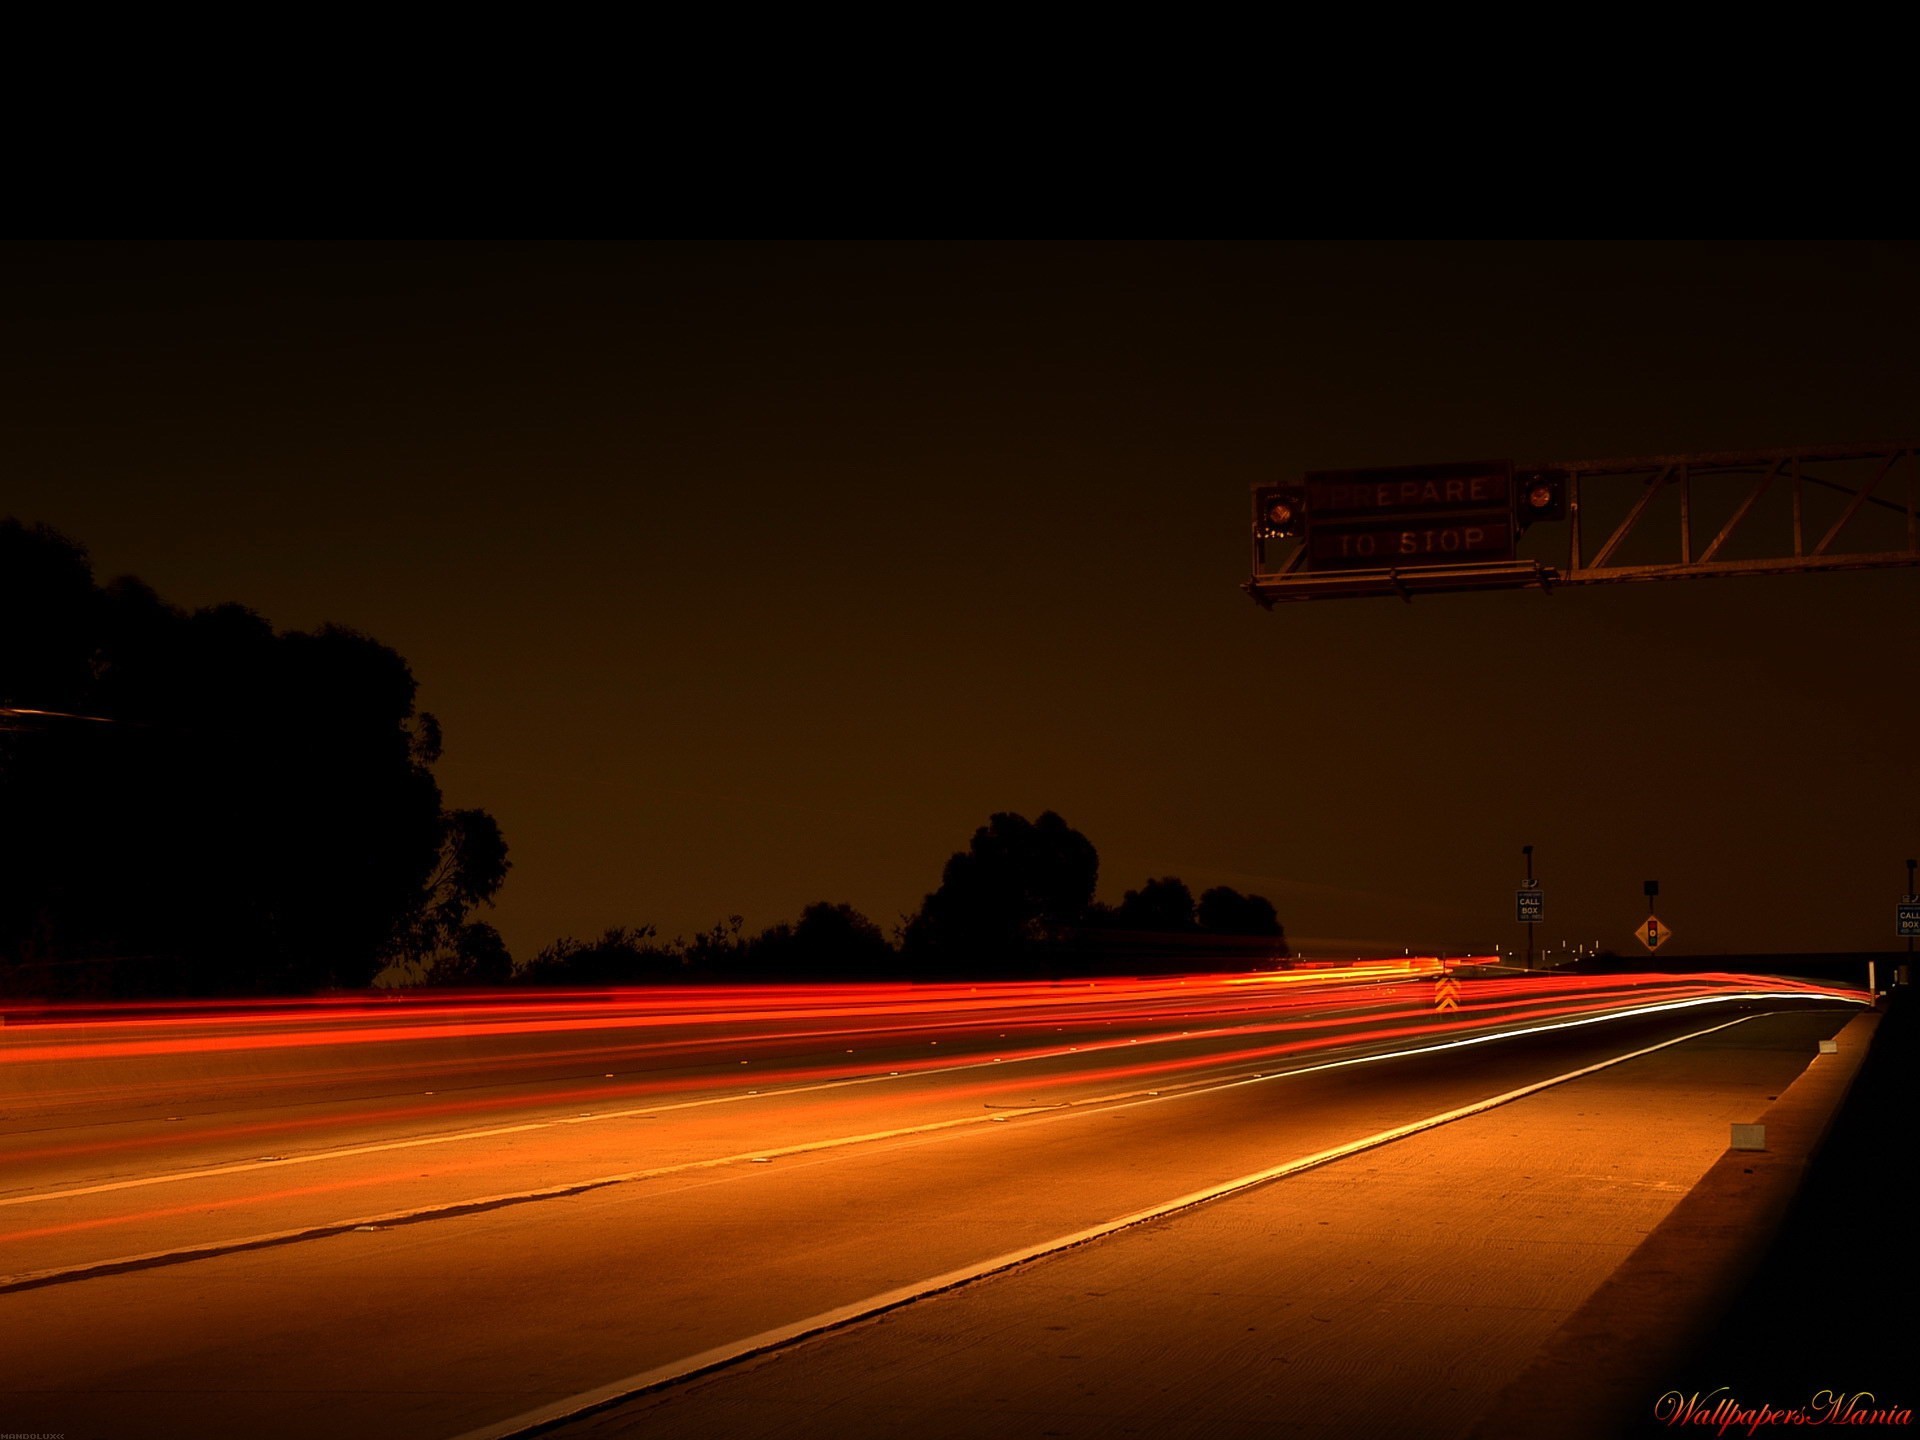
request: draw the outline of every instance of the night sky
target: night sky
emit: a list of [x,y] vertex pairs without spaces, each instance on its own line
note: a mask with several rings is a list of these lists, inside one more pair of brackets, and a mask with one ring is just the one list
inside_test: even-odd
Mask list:
[[89,546],[100,579],[132,571],[184,606],[238,599],[288,630],[334,621],[367,631],[406,655],[446,733],[446,800],[497,814],[515,862],[494,919],[517,954],[620,923],[688,935],[736,912],[755,930],[818,900],[848,901],[890,929],[991,812],[1057,810],[1099,846],[1103,900],[1161,874],[1269,895],[1299,949],[1332,953],[1521,944],[1511,895],[1532,842],[1548,910],[1538,938],[1630,950],[1650,877],[1679,952],[1890,949],[1905,857],[1920,854],[1919,569],[1257,607],[1246,598],[1248,486],[1314,469],[1500,457],[1550,461],[1920,436],[1920,244],[438,244],[8,246],[1,289],[0,512],[49,523]]

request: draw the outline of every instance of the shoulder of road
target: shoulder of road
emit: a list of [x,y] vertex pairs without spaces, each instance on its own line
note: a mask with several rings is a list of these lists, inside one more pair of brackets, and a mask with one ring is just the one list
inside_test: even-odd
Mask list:
[[1732,1400],[1739,1408],[1809,1409],[1823,1389],[1837,1396],[1867,1393],[1912,1405],[1910,1330],[1890,1330],[1863,1295],[1886,1279],[1871,1269],[1890,1260],[1911,1279],[1912,1247],[1889,1222],[1914,1213],[1914,1171],[1899,1158],[1911,1153],[1915,1007],[1913,991],[1903,988],[1878,1012],[1859,1015],[1837,1035],[1837,1053],[1820,1055],[1758,1118],[1764,1149],[1730,1149],[1558,1332],[1473,1431],[1475,1440],[1508,1440],[1549,1433],[1567,1440],[1667,1433],[1686,1415]]

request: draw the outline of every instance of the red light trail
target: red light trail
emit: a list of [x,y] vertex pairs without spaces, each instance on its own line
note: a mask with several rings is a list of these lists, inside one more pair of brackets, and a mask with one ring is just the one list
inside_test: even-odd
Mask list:
[[[436,1124],[580,1103],[632,1105],[704,1094],[711,1104],[806,1087],[850,1085],[1006,1065],[1015,1070],[965,1087],[973,1096],[1175,1077],[1352,1047],[1499,1032],[1576,1018],[1765,995],[1866,1003],[1866,993],[1783,979],[1730,974],[1613,976],[1481,974],[1465,980],[1461,1010],[1436,1015],[1424,981],[1440,972],[1438,961],[1376,962],[1331,970],[981,986],[888,984],[640,989],[364,999],[47,1007],[0,1032],[0,1093],[17,1112],[137,1101],[157,1080],[181,1095],[243,1081],[256,1103],[302,1097],[313,1085],[375,1087],[352,1111],[355,1125]],[[180,1130],[7,1145],[13,1163],[163,1152],[181,1146]],[[194,1126],[199,1141],[235,1144],[274,1137],[321,1144],[336,1115],[280,1114]],[[412,1088],[443,1072],[460,1071],[467,1083],[445,1095]],[[1111,1032],[1062,1046],[1047,1035],[1092,1028]],[[1093,1063],[1098,1055],[1133,1049],[1126,1064]],[[1019,1072],[1074,1056],[1070,1070]],[[1222,1052],[1220,1040],[1247,1041]]]
[[367,996],[288,1001],[38,1007],[0,1027],[0,1287],[40,1286],[71,1275],[537,1199],[780,1157],[949,1138],[1138,1106],[1203,1105],[1237,1087],[1390,1062],[1584,1027],[1590,1033],[1706,1007],[1868,1003],[1865,992],[1738,974],[1585,976],[1460,966],[1462,1009],[1434,1010],[1438,960],[1411,959],[1314,970],[997,985],[866,984]]

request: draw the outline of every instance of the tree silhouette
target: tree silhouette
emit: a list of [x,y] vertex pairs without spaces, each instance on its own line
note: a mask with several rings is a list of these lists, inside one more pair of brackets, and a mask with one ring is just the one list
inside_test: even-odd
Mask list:
[[1210,888],[1201,895],[1197,911],[1198,923],[1203,930],[1216,934],[1278,937],[1281,942],[1277,953],[1284,955],[1288,953],[1284,940],[1284,932],[1272,903],[1260,895],[1244,895],[1228,886]]
[[656,932],[652,925],[609,928],[595,941],[583,942],[565,936],[537,953],[518,973],[517,978],[533,984],[563,986],[605,986],[651,984],[686,980],[684,947],[655,944]]
[[134,579],[95,586],[84,550],[53,530],[0,521],[0,606],[35,623],[0,627],[0,874],[0,980],[38,992],[292,991],[365,984],[425,920],[457,951],[467,908],[491,899],[505,873],[505,845],[481,811],[445,815],[431,769],[439,727],[414,709],[416,683],[404,659],[373,639],[337,626],[283,634],[237,603],[183,612]]
[[894,974],[899,958],[879,928],[850,905],[819,902],[805,907],[796,925],[782,924],[767,928],[749,947],[748,965],[755,977],[768,979],[875,980]]
[[[468,917],[478,905],[491,906],[510,866],[506,843],[494,818],[482,809],[461,809],[441,814],[439,852],[434,868],[423,883],[414,908],[392,947],[392,957],[410,972],[444,983],[493,983],[477,978],[476,968],[492,975],[499,967],[493,963],[492,947],[503,943],[491,926],[471,924]],[[422,715],[425,724],[415,732],[415,755],[426,749],[419,736],[430,735],[437,754],[438,724],[431,715]],[[510,977],[510,957],[500,981]],[[468,934],[477,928],[492,937]]]
[[502,937],[492,925],[480,922],[462,924],[447,946],[433,956],[426,967],[425,982],[434,985],[476,987],[502,986],[514,978],[514,961]]
[[83,702],[92,680],[89,662],[100,602],[85,549],[44,525],[27,526],[12,518],[0,522],[0,698],[0,706],[73,711]]
[[1010,811],[996,814],[973,834],[968,850],[953,854],[944,868],[940,887],[925,897],[920,911],[905,924],[902,941],[903,958],[914,973],[991,975],[1032,973],[1046,969],[1060,948],[1065,928],[1078,922],[1090,904],[1098,879],[1098,854],[1091,842],[1051,810],[1032,822]]
[[1167,933],[1188,933],[1195,930],[1195,903],[1192,893],[1184,882],[1174,877],[1148,880],[1141,889],[1125,891],[1122,903],[1112,912],[1111,923],[1123,929]]

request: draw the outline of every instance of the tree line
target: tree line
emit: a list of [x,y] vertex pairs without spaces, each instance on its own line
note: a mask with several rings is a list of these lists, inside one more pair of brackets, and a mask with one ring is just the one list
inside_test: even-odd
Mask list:
[[238,603],[182,610],[132,576],[98,584],[85,548],[52,528],[0,520],[0,991],[33,995],[290,994],[370,985],[376,978],[447,985],[581,985],[802,980],[996,978],[1269,963],[1288,954],[1283,930],[1269,901],[1220,886],[1196,896],[1176,877],[1152,879],[1111,907],[1095,901],[1100,859],[1092,842],[1058,815],[994,814],[945,865],[938,886],[888,934],[848,905],[822,902],[751,936],[736,915],[695,937],[663,940],[649,924],[610,930],[593,940],[561,939],[519,962],[484,919],[511,868],[504,836],[484,809],[447,809],[433,773],[444,743],[438,721],[416,707],[417,684],[404,658],[371,637],[339,626],[283,633]]
[[698,936],[662,941],[652,926],[610,929],[595,940],[561,939],[517,967],[502,959],[486,972],[445,969],[434,977],[453,983],[529,983],[547,985],[758,982],[798,979],[834,981],[1047,978],[1125,971],[1268,966],[1290,955],[1283,929],[1269,900],[1221,886],[1196,896],[1175,876],[1150,880],[1112,907],[1094,900],[1099,870],[1097,849],[1086,836],[1051,810],[1032,820],[1013,812],[995,813],[945,865],[939,886],[889,936],[849,905],[821,902],[805,907],[796,924],[778,924],[750,937],[736,915]]

